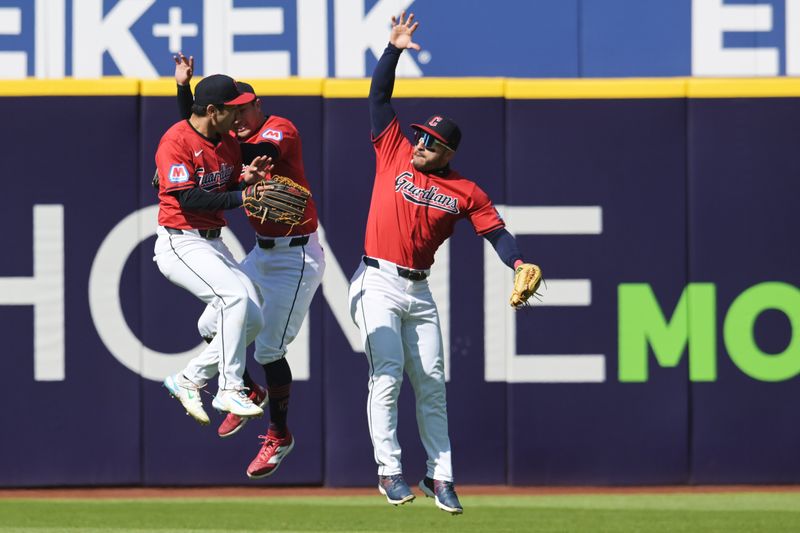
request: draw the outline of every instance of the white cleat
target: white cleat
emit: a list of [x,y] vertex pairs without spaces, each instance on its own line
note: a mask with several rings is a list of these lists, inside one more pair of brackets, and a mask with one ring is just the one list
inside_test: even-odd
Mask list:
[[210,420],[203,407],[200,395],[200,388],[180,374],[167,376],[162,384],[169,390],[170,395],[179,401],[185,409],[187,413],[202,425],[208,425]]
[[219,391],[212,402],[212,406],[219,411],[231,413],[243,418],[248,418],[259,417],[264,414],[263,409],[252,401],[244,389],[224,389]]

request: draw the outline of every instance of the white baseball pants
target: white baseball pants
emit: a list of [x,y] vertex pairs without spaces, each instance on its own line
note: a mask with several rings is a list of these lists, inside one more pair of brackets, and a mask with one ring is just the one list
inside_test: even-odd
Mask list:
[[[246,273],[259,290],[264,301],[261,308],[263,327],[255,335],[255,360],[262,365],[276,361],[285,356],[288,346],[295,338],[308,312],[312,299],[322,280],[325,268],[324,252],[320,244],[317,233],[308,235],[308,243],[300,246],[289,246],[295,237],[282,237],[271,239],[275,246],[266,250],[257,244],[241,263],[241,270]],[[208,305],[197,324],[201,336],[210,337],[216,335],[216,309]]]
[[216,314],[216,329],[220,332],[202,353],[191,360],[183,371],[184,376],[196,384],[202,385],[219,373],[219,390],[243,388],[242,375],[245,367],[246,331],[258,331],[262,324],[257,291],[246,275],[242,272],[222,239],[205,239],[195,230],[182,230],[182,234],[171,234],[159,226],[154,251],[154,259],[160,271],[173,283],[186,289],[204,302],[218,310]]
[[427,475],[434,479],[453,481],[451,449],[448,431],[442,338],[438,314],[427,280],[411,281],[398,275],[395,264],[379,259],[380,268],[368,267],[362,263],[351,280],[349,296],[352,316],[360,331],[369,367],[367,418],[379,475],[392,475],[402,473],[401,451],[397,437],[397,404],[404,373],[408,375],[416,397],[416,415],[420,438],[427,454]]

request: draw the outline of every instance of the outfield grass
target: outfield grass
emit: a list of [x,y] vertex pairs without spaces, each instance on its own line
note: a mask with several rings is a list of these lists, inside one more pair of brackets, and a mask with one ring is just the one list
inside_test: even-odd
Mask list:
[[454,517],[437,509],[430,499],[418,497],[414,503],[394,508],[379,496],[296,497],[192,499],[0,499],[0,532],[50,533],[55,532],[198,532],[211,533],[257,531],[286,532],[481,532],[719,532],[800,532],[800,492],[787,493],[651,494],[493,496],[462,496],[465,514]]

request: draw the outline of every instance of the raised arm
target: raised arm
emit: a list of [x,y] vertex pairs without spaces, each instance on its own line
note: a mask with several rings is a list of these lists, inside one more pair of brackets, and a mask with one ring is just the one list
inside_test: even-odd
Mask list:
[[187,58],[181,52],[172,57],[176,64],[175,73],[175,77],[177,85],[177,95],[179,114],[183,119],[188,119],[191,115],[191,108],[194,102],[190,84],[193,73],[194,60],[192,55]]
[[395,117],[395,112],[391,104],[391,99],[395,78],[395,71],[400,55],[404,49],[409,48],[419,50],[420,46],[412,41],[412,37],[418,26],[419,22],[413,22],[414,16],[412,12],[405,20],[405,12],[401,12],[399,20],[392,16],[392,27],[389,44],[376,65],[372,78],[369,96],[369,102],[372,136],[376,137],[383,132]]

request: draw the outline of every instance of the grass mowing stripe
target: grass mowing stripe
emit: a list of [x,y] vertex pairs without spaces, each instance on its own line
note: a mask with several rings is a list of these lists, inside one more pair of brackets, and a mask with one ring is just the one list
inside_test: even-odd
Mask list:
[[[462,503],[468,507],[539,508],[634,509],[651,510],[671,510],[766,511],[770,510],[800,512],[800,492],[733,492],[727,493],[617,494],[537,495],[480,496],[476,495],[461,496]],[[42,501],[51,504],[71,504],[76,502],[100,506],[121,503],[132,505],[162,504],[166,502],[177,505],[213,505],[224,504],[248,506],[259,505],[303,506],[312,505],[322,507],[383,507],[387,505],[384,498],[376,494],[375,496],[273,496],[242,498],[175,498],[99,499],[67,498],[38,500],[24,499],[0,499],[0,510],[5,502],[17,502]],[[417,502],[432,503],[432,500],[419,496]]]
[[131,500],[28,499],[0,500],[0,532],[46,533],[64,531],[136,533],[154,531],[161,533],[194,531],[206,533],[263,531],[290,532],[377,532],[414,531],[435,528],[436,532],[528,532],[588,531],[673,533],[703,531],[738,532],[759,531],[800,532],[800,493],[725,493],[721,494],[640,494],[636,495],[464,496],[465,515],[453,517],[435,508],[430,499],[418,498],[415,503],[396,508],[388,505],[380,496],[336,497],[303,497]]
[[480,506],[570,508],[601,509],[678,510],[699,510],[732,512],[739,511],[777,511],[800,512],[800,492],[788,493],[702,493],[646,494],[580,495],[549,495],[492,497],[484,496],[460,498],[468,503],[472,498],[477,498],[475,503]]

